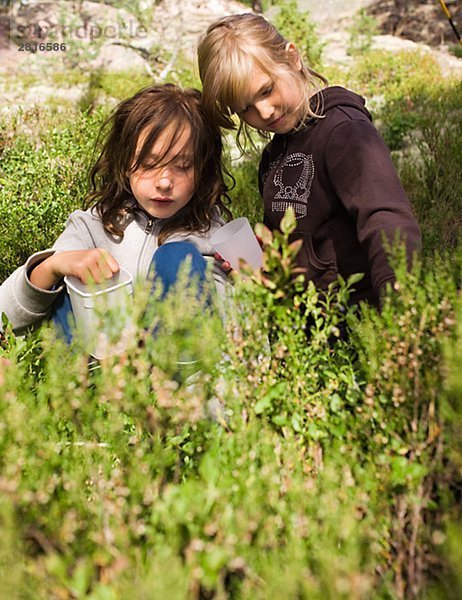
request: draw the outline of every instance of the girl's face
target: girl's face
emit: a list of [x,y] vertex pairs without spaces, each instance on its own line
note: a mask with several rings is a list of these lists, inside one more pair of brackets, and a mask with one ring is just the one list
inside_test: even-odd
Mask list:
[[246,97],[241,108],[237,112],[240,118],[250,126],[260,130],[273,133],[284,134],[289,132],[297,125],[301,118],[301,107],[303,99],[299,85],[296,78],[296,73],[285,72],[283,71],[272,77],[255,66],[255,71]]
[[[173,216],[189,202],[195,190],[195,176],[192,153],[188,143],[191,133],[190,127],[185,127],[182,133],[169,150],[165,153],[171,138],[170,130],[164,131],[155,142],[150,153],[136,171],[130,171],[129,180],[132,192],[139,205],[152,217],[163,219]],[[143,134],[141,134],[137,144],[136,157],[140,153],[143,143]]]

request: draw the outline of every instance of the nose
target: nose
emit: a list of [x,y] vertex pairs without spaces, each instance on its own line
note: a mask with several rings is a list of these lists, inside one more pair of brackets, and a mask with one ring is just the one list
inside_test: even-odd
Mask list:
[[255,106],[261,119],[264,121],[266,121],[270,120],[274,113],[274,108],[268,100],[262,100],[255,105]]
[[171,189],[173,184],[172,175],[170,169],[164,168],[159,171],[156,177],[156,185],[159,189],[163,190],[167,190]]

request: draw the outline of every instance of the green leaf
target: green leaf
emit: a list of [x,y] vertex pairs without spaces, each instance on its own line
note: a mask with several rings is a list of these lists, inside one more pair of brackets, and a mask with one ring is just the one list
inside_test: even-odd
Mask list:
[[262,397],[255,405],[254,408],[256,414],[261,414],[271,407],[272,403],[272,397],[269,395]]
[[354,274],[349,276],[347,282],[347,283],[349,287],[360,281],[364,278],[364,274],[362,273],[356,273]]
[[292,257],[296,257],[298,254],[303,244],[303,240],[301,239],[297,239],[289,244],[288,248]]
[[330,408],[332,412],[336,413],[340,411],[342,407],[343,403],[339,395],[335,393],[331,396],[330,404]]
[[302,420],[299,414],[293,414],[291,420],[291,424],[294,431],[298,433],[302,432]]
[[271,244],[273,240],[273,236],[272,233],[268,227],[261,223],[257,223],[255,226],[255,232],[256,236],[260,238],[262,242],[265,246]]
[[283,233],[287,235],[291,233],[295,230],[296,224],[296,220],[295,213],[293,209],[289,207],[286,211],[282,219],[280,224],[280,228]]
[[279,427],[282,427],[286,425],[288,421],[287,416],[288,415],[282,414],[277,414],[279,415],[274,415],[271,419],[272,422]]

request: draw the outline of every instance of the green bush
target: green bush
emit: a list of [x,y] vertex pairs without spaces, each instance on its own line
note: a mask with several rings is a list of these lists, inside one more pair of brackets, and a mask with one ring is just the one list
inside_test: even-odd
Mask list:
[[258,174],[259,154],[254,150],[250,156],[242,157],[237,161],[230,161],[228,168],[234,179],[229,195],[231,200],[229,207],[235,217],[245,215],[253,226],[263,220],[263,203],[259,192],[258,179]]
[[[6,370],[0,406],[0,521],[8,554],[0,555],[3,565],[15,568],[0,570],[2,589],[17,589],[18,597],[123,598],[136,590],[136,597],[200,598],[207,597],[264,598],[281,595],[288,598],[413,597],[418,592],[442,587],[445,579],[433,570],[436,559],[450,566],[456,558],[452,545],[442,548],[441,540],[453,538],[441,509],[456,523],[461,513],[455,502],[460,456],[451,445],[461,427],[457,399],[459,346],[454,331],[456,299],[461,270],[441,268],[435,275],[417,267],[409,277],[397,254],[398,283],[380,313],[364,309],[360,321],[346,302],[355,277],[321,295],[312,287],[302,290],[293,267],[297,246],[286,241],[295,223],[290,213],[282,223],[283,233],[259,232],[268,244],[265,255],[266,272],[238,281],[225,332],[219,319],[197,307],[190,317],[193,298],[183,302],[180,295],[164,302],[154,299],[151,326],[157,329],[156,339],[141,329],[125,354],[104,360],[100,370],[89,372],[85,354],[56,341],[51,331],[44,329],[33,337],[18,339],[7,331],[2,345],[12,364]],[[186,380],[175,374],[176,355],[191,352],[201,363],[201,374]],[[444,403],[446,363],[450,366],[450,407]],[[350,338],[339,339],[340,325],[350,322]],[[213,402],[215,420],[208,417]]]
[[277,8],[274,12],[268,11],[270,20],[286,39],[294,43],[307,65],[311,67],[316,68],[320,65],[323,46],[317,34],[314,22],[310,20],[309,13],[298,8],[298,3],[294,0],[285,0],[281,3],[278,3]]
[[368,97],[382,94],[387,101],[398,98],[408,98],[419,93],[425,93],[435,86],[442,83],[443,79],[440,66],[432,54],[418,50],[402,51],[394,53],[383,50],[373,50],[357,57],[356,61],[349,71],[350,85],[353,89],[359,89]]
[[351,55],[359,55],[370,50],[372,45],[373,36],[378,34],[379,30],[378,25],[374,17],[367,15],[365,9],[361,9],[355,17],[351,26],[347,30],[349,34],[349,40],[347,48],[347,53]]
[[[0,226],[0,251],[2,258],[0,282],[19,265],[23,263],[33,252],[50,247],[64,227],[65,220],[72,210],[82,207],[87,188],[87,175],[95,140],[104,112],[100,110],[94,114],[88,115],[74,111],[70,114],[49,115],[31,110],[17,116],[7,127],[19,131],[14,139],[1,139],[0,208],[2,215]],[[26,129],[38,126],[38,130],[31,133]]]
[[414,107],[414,124],[412,130],[407,135],[407,145],[398,161],[399,173],[404,186],[413,204],[423,235],[425,253],[431,256],[435,251],[451,253],[460,245],[462,202],[462,179],[460,175],[460,165],[462,161],[462,147],[460,142],[462,133],[462,124],[460,102],[462,87],[461,82],[441,86]]

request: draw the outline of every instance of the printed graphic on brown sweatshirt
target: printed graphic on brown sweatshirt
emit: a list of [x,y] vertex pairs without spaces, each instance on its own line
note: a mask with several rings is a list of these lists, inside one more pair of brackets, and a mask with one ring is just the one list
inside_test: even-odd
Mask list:
[[307,216],[308,210],[308,200],[310,196],[312,184],[314,176],[314,167],[313,156],[298,152],[286,156],[276,169],[272,174],[272,183],[277,190],[272,203],[272,211],[284,213],[290,206],[294,211],[297,219]]

